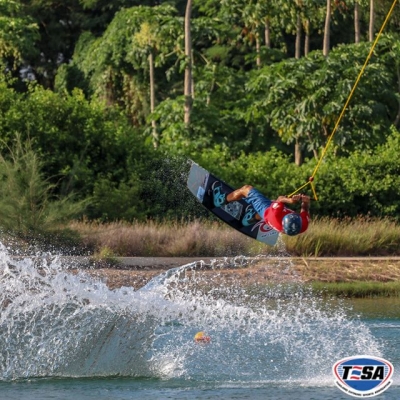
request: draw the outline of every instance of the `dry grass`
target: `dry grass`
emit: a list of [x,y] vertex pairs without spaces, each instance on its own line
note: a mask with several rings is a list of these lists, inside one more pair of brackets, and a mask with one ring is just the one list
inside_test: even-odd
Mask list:
[[383,256],[400,254],[400,226],[387,219],[378,219],[374,220],[363,218],[341,221],[334,219],[322,218],[313,221],[306,233],[293,237],[286,237],[285,241],[288,252],[293,255],[304,256],[367,256],[378,255]]
[[68,226],[79,233],[84,244],[98,253],[104,250],[117,256],[156,256],[160,257],[201,256],[209,256],[213,257],[243,255],[253,256],[261,254],[275,255],[281,253],[283,246],[288,255],[294,256],[312,257],[323,256],[373,256],[400,255],[400,226],[386,219],[378,220],[359,219],[344,221],[324,218],[314,220],[306,233],[294,237],[282,236],[282,246],[269,247],[250,238],[219,222],[179,221],[162,223],[153,221],[129,223],[118,222],[106,224],[102,224],[94,222],[73,222]]
[[92,223],[83,223],[75,222],[70,224],[69,228],[75,230],[81,235],[83,244],[99,252],[104,248],[110,249],[117,256],[157,256],[161,257],[200,256],[227,256],[240,254],[250,255],[261,250],[262,245],[232,229],[216,222],[212,223],[200,223],[200,221],[159,223],[151,221],[145,223],[141,222],[131,224],[120,222],[106,224]]

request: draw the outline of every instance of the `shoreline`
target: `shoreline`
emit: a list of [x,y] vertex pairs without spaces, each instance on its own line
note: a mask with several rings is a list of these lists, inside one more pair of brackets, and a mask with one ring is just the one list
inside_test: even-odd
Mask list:
[[55,262],[75,274],[82,271],[106,284],[112,290],[124,287],[131,287],[135,290],[139,290],[155,277],[171,269],[186,266],[179,273],[181,278],[192,287],[197,286],[204,290],[217,290],[234,287],[253,291],[284,284],[299,284],[311,287],[316,294],[350,297],[400,297],[400,256],[376,257],[307,257],[267,256],[247,257],[243,256],[229,257],[123,257],[97,258],[93,256],[11,256],[11,259],[20,260],[28,257],[39,269],[44,262],[48,265]]
[[115,257],[115,259],[121,267],[132,268],[152,268],[167,269],[180,266],[199,261],[203,261],[207,264],[210,264],[214,261],[228,261],[245,259],[252,261],[272,261],[281,260],[292,261],[293,263],[306,262],[333,262],[337,263],[358,262],[362,262],[366,263],[371,262],[377,262],[381,261],[386,262],[395,262],[400,264],[400,256],[383,256],[351,257],[314,257],[266,256],[250,257],[244,256],[228,257],[202,257],[197,257]]
[[87,271],[93,276],[100,278],[112,289],[129,286],[139,289],[156,276],[170,269],[194,263],[192,267],[183,272],[188,280],[194,277],[207,286],[236,285],[247,287],[266,285],[297,283],[309,284],[319,290],[323,288],[332,294],[356,297],[379,296],[400,296],[400,257],[264,257],[118,257],[105,264],[104,259],[97,263]]

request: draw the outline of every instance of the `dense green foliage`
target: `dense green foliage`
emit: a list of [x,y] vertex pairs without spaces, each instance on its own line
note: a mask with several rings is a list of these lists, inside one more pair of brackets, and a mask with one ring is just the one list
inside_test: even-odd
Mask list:
[[[329,55],[322,54],[326,1],[195,1],[192,20],[194,98],[190,126],[183,124],[183,73],[187,64],[184,51],[184,1],[173,1],[160,5],[152,1],[120,0],[109,3],[102,0],[46,1],[0,1],[0,62],[4,67],[0,79],[0,150],[6,166],[15,162],[7,149],[14,148],[16,138],[28,144],[39,169],[36,174],[49,202],[73,198],[87,205],[80,216],[101,221],[160,219],[205,215],[185,188],[190,158],[235,186],[251,183],[271,197],[291,193],[305,182],[312,173],[371,47],[368,37],[369,9],[361,0],[361,43],[354,43],[354,2],[333,2]],[[396,11],[378,44],[351,100],[315,180],[319,201],[312,204],[313,213],[322,216],[354,217],[359,215],[398,218],[400,214],[400,132],[400,20]],[[392,2],[388,0],[376,0],[376,28],[383,20]],[[151,112],[150,89],[155,86],[155,110]],[[4,173],[1,180],[3,194],[10,190]],[[306,37],[309,46],[300,49],[297,43],[304,43]],[[7,225],[5,214],[0,216],[0,224]]]

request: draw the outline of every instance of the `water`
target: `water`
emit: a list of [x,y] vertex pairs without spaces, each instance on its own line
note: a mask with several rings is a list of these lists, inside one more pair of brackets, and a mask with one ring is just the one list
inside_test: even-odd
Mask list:
[[[344,357],[360,354],[380,356],[390,360],[395,367],[394,383],[380,398],[397,400],[400,396],[400,299],[361,300],[357,301],[326,300],[311,294],[307,287],[299,283],[289,285],[279,282],[272,287],[256,286],[247,291],[235,283],[228,285],[221,280],[209,282],[197,273],[200,263],[193,263],[160,275],[139,291],[127,287],[110,291],[105,284],[81,271],[73,271],[56,257],[44,258],[39,261],[28,258],[18,261],[11,259],[5,247],[0,247],[0,399],[35,400],[54,399],[93,400],[114,399],[289,399],[340,399],[351,398],[335,387],[331,370],[334,362]],[[200,330],[206,331],[212,339],[210,344],[195,344],[192,337]],[[289,274],[290,266],[282,266],[282,276]]]

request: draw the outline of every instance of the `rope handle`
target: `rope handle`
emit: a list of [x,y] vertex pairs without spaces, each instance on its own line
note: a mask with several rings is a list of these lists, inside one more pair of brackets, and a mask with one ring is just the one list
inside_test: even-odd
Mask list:
[[304,188],[310,184],[314,197],[310,199],[312,199],[316,201],[318,201],[318,199],[315,188],[314,183],[313,185],[314,178],[312,175],[305,184],[304,184],[295,191],[287,196],[289,198],[296,194]]

